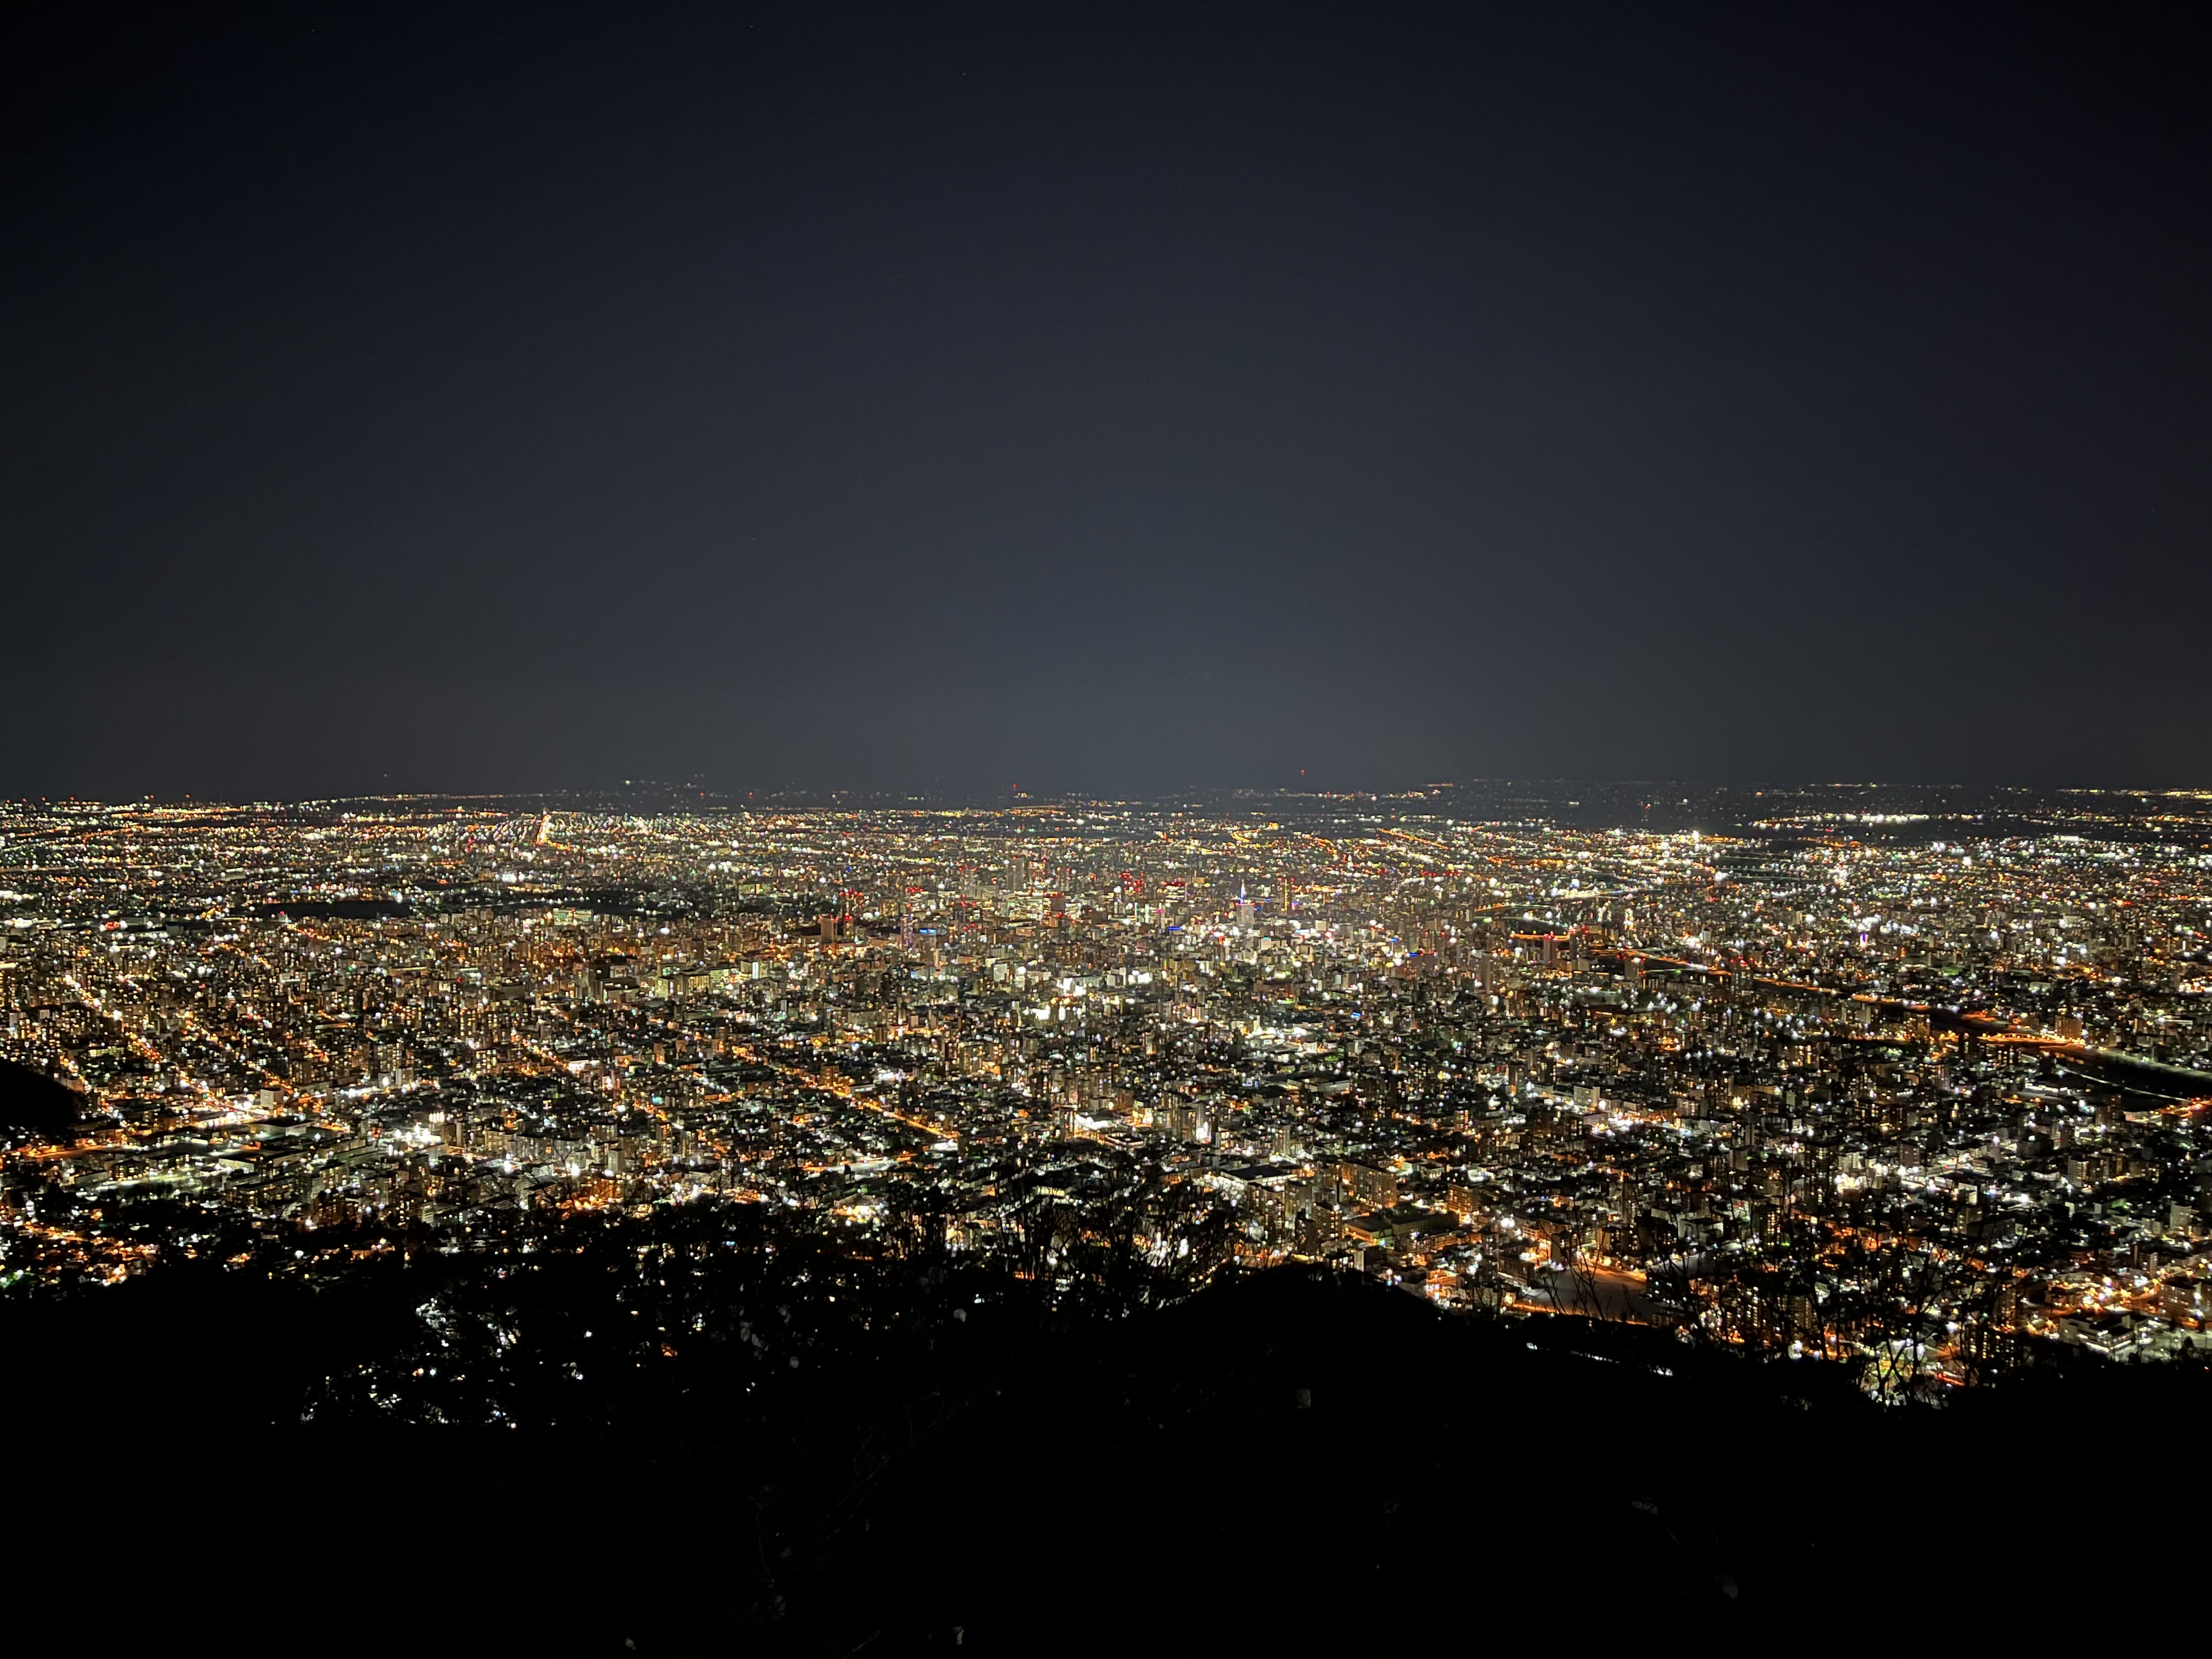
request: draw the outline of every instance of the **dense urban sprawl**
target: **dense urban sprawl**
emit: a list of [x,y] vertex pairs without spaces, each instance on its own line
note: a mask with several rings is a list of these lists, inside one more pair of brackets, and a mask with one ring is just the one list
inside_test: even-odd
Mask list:
[[1616,811],[1608,823],[1444,787],[1395,796],[1273,795],[1182,803],[698,805],[411,799],[279,806],[18,803],[0,811],[0,1053],[76,1091],[73,1128],[18,1135],[0,1170],[0,1278],[19,1296],[113,1281],[214,1252],[316,1280],[382,1252],[431,1250],[512,1262],[586,1218],[737,1205],[823,1240],[926,1246],[1050,1283],[1103,1263],[1334,1261],[1455,1308],[1568,1313],[1674,1326],[1685,1340],[1850,1360],[1876,1392],[1941,1391],[2060,1346],[2129,1359],[2186,1352],[2203,1328],[2212,1065],[2212,818],[2202,797],[2077,793],[1914,805],[1872,791],[1774,790]]

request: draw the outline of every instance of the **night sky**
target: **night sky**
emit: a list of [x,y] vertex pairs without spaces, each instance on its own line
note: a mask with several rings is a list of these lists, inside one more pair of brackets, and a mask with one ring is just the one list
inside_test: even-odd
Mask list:
[[2212,483],[2205,57],[2183,10],[1579,7],[805,6],[775,9],[351,7],[174,15],[58,8],[8,37],[0,518],[9,667],[0,794],[269,796],[705,779],[709,787],[1140,792],[1221,785],[1371,787],[1482,775],[2212,783]]

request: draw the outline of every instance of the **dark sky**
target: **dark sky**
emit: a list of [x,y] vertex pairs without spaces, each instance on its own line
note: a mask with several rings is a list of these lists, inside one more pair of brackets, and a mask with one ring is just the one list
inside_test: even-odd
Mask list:
[[2206,59],[2183,11],[1779,8],[837,6],[750,9],[359,7],[172,15],[61,9],[11,38],[0,325],[0,539],[10,665],[0,793],[284,795],[388,788],[541,787],[702,775],[716,786],[1140,791],[1194,784],[1378,785],[1477,775],[2212,782]]

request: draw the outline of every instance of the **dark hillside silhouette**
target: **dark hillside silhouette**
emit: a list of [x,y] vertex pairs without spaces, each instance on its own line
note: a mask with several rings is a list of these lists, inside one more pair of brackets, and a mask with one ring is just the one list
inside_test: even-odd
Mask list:
[[84,1097],[47,1075],[12,1060],[0,1060],[0,1139],[46,1139],[62,1136],[76,1124],[85,1103]]
[[[309,1632],[343,1650],[319,1575],[281,1565],[303,1534],[355,1562],[435,1562],[400,1592],[356,1588],[368,1639],[419,1651],[745,1654],[979,1652],[1334,1652],[1555,1632],[1752,1633],[1832,1610],[1838,1583],[1878,1584],[1885,1620],[1937,1612],[1946,1583],[1991,1581],[2095,1506],[2136,1514],[2154,1503],[2156,1462],[2060,1471],[2018,1450],[2081,1408],[2101,1422],[2188,1423],[2212,1402],[2202,1369],[2118,1367],[1983,1389],[1948,1410],[1875,1407],[1841,1365],[1736,1360],[1644,1329],[1576,1320],[1453,1317],[1366,1279],[1304,1268],[1222,1280],[1177,1306],[1068,1305],[1018,1278],[931,1253],[860,1259],[722,1215],[671,1214],[580,1231],[498,1274],[433,1251],[388,1257],[325,1291],[211,1260],[88,1297],[0,1309],[1,1405],[17,1425],[11,1517],[57,1595],[100,1590],[103,1629],[149,1633],[234,1553],[255,1561],[254,1619],[229,1627],[240,1651],[290,1651]],[[1893,1573],[1893,1471],[1940,1468],[1949,1491],[1970,1495],[1972,1526],[1945,1530],[1945,1575]],[[91,1540],[146,1534],[127,1583],[106,1578]]]

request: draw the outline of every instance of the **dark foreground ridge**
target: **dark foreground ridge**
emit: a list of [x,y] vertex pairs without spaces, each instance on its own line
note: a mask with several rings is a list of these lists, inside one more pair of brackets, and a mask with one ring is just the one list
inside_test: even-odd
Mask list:
[[27,1137],[49,1139],[64,1134],[77,1123],[85,1100],[82,1095],[46,1074],[13,1060],[0,1059],[0,1143]]
[[[825,1255],[623,1226],[489,1288],[433,1257],[397,1261],[362,1286],[318,1293],[210,1267],[7,1313],[14,1561],[103,1639],[179,1633],[179,1618],[218,1617],[234,1650],[703,1654],[1382,1651],[1518,1632],[1778,1635],[1849,1606],[1868,1627],[1960,1614],[1962,1584],[1984,1620],[2017,1609],[2000,1587],[2097,1513],[2155,1524],[2164,1474],[2152,1456],[2212,1404],[2212,1378],[2190,1364],[2031,1377],[1975,1391],[1946,1410],[1873,1406],[1841,1370],[1808,1362],[1750,1364],[1633,1328],[1448,1316],[1372,1280],[1301,1267],[1219,1284],[1178,1306],[1050,1311],[1019,1283],[921,1261],[860,1272]],[[2072,1423],[2136,1445],[2134,1455],[2051,1454]],[[665,1262],[665,1296],[638,1301],[638,1261]]]

